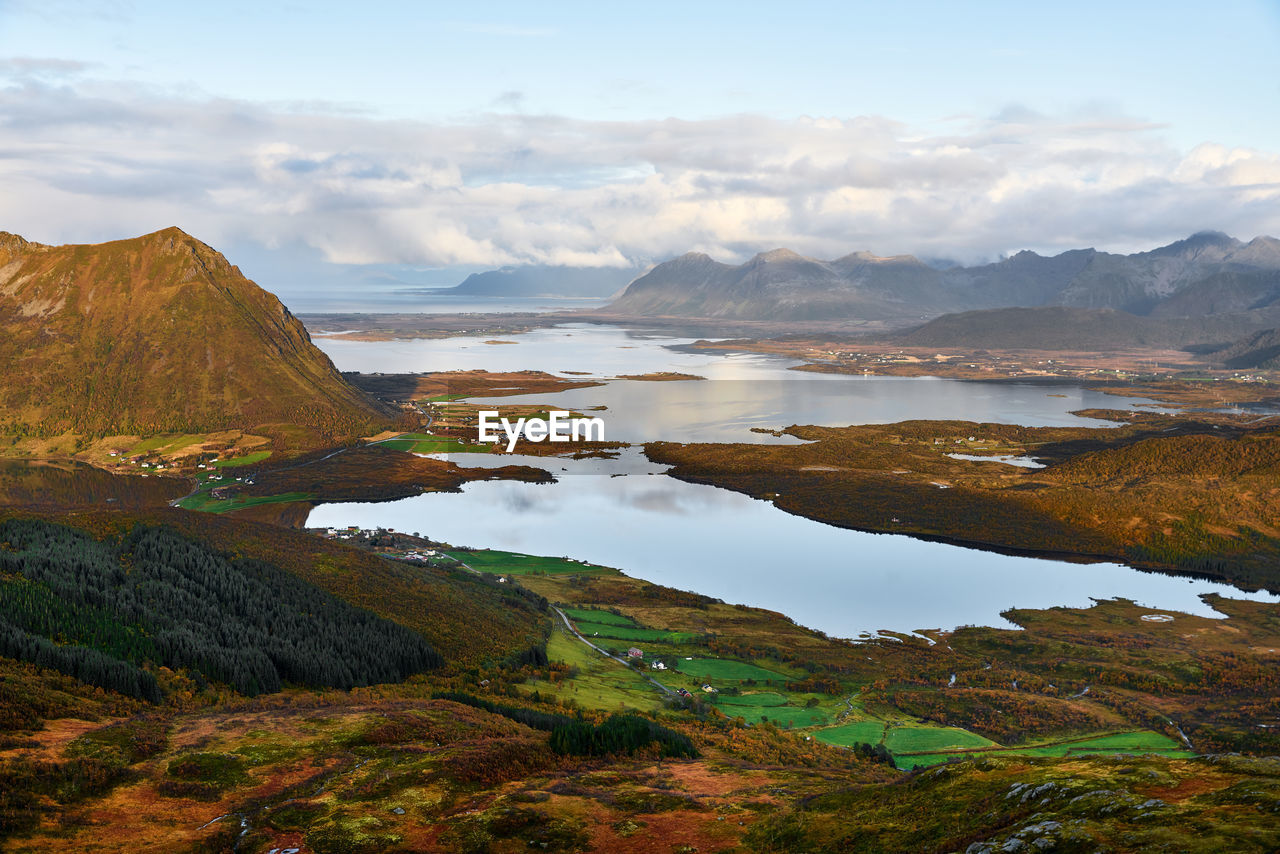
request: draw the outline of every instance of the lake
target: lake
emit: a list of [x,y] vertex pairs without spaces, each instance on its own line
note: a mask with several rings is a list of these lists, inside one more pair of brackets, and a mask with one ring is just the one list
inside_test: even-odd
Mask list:
[[[551,470],[558,482],[544,485],[506,482],[470,482],[460,494],[432,493],[392,502],[328,504],[313,510],[309,526],[394,527],[459,545],[572,557],[619,568],[632,576],[742,604],[769,608],[833,636],[854,637],[880,630],[909,631],[973,624],[1008,626],[999,613],[1011,607],[1089,606],[1092,599],[1124,597],[1156,609],[1215,616],[1199,596],[1210,593],[1279,601],[1269,594],[1244,594],[1225,584],[1148,573],[1114,563],[1089,564],[1003,555],[896,535],[845,530],[788,514],[768,503],[709,486],[677,482],[633,448],[614,461],[453,454],[448,458],[466,465],[524,463]],[[690,340],[575,324],[511,337],[518,344],[489,346],[476,339],[364,342],[316,339],[342,370],[398,372],[462,369],[584,371],[598,377],[675,370],[710,377],[698,382],[622,382],[528,399],[575,409],[603,403],[608,438],[629,441],[760,441],[771,439],[749,430],[757,425],[884,423],[912,418],[962,419],[1043,426],[1097,424],[1069,413],[1083,407],[1131,408],[1147,401],[1095,393],[1070,384],[983,383],[929,378],[872,378],[809,374],[785,370],[792,362],[768,356],[681,350]]]
[[[370,342],[348,340],[338,336],[314,339],[343,371],[401,373],[460,370],[514,371],[537,370],[560,376],[593,379],[674,371],[707,378],[701,381],[616,381],[604,386],[531,396],[528,400],[578,411],[602,405],[607,439],[621,441],[771,441],[751,428],[778,428],[798,424],[837,426],[921,419],[965,420],[1043,426],[1114,426],[1110,422],[1072,416],[1074,410],[1099,408],[1130,409],[1151,402],[1087,390],[1074,383],[1022,382],[978,382],[940,378],[821,374],[787,370],[800,362],[764,354],[687,349],[694,340],[601,325],[570,324],[508,337],[509,344],[490,344],[475,336]],[[523,397],[473,398],[494,404],[521,402]]]

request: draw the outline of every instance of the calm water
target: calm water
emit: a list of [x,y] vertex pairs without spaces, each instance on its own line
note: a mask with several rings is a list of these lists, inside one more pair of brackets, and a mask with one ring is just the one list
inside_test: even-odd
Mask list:
[[184,479],[140,476],[117,476],[83,463],[65,460],[52,461],[36,460],[0,460],[0,505],[59,508],[78,507],[92,507],[118,509],[136,509],[160,507],[190,491],[190,486]]
[[[662,584],[784,613],[799,623],[845,638],[879,630],[911,631],[969,624],[1008,626],[999,613],[1010,607],[1088,606],[1093,598],[1125,597],[1156,608],[1211,616],[1215,614],[1198,597],[1205,593],[1246,596],[1227,585],[1146,573],[1116,563],[1082,564],[1008,556],[893,535],[870,534],[837,528],[781,512],[768,503],[713,487],[680,482],[656,473],[663,470],[633,455],[614,464],[491,455],[454,455],[451,459],[467,465],[517,462],[548,468],[561,479],[552,485],[499,482],[468,483],[460,494],[435,493],[380,504],[335,504],[318,506],[307,521],[310,526],[394,527],[462,545],[578,558],[623,569],[628,574]],[[610,471],[631,472],[621,477],[608,477]]]
[[509,297],[489,297],[440,293],[445,288],[415,287],[391,288],[366,287],[357,289],[345,287],[337,291],[315,289],[305,294],[289,295],[288,306],[296,313],[420,313],[435,314],[504,313],[541,313],[605,307],[611,300],[603,298]]
[[[492,371],[538,370],[557,375],[596,378],[667,371],[703,376],[706,380],[669,382],[617,381],[604,386],[531,396],[528,400],[580,411],[603,405],[607,439],[621,441],[766,441],[751,428],[780,428],[795,424],[837,426],[921,419],[963,420],[1045,426],[1113,426],[1109,423],[1070,415],[1073,410],[1092,408],[1130,408],[1150,401],[1112,396],[1068,384],[971,382],[928,377],[912,378],[818,374],[788,370],[796,361],[759,354],[677,350],[694,339],[637,333],[610,326],[574,324],[509,337],[513,344],[487,344],[479,337],[371,342],[352,341],[336,337],[316,339],[341,370],[369,372],[408,372],[477,369]],[[522,402],[520,397],[476,398],[475,402]]]
[[[468,483],[459,494],[429,494],[393,502],[323,505],[312,511],[309,526],[395,527],[460,545],[568,556],[616,567],[643,579],[785,613],[800,623],[844,638],[882,630],[909,631],[972,624],[1008,626],[999,612],[1011,607],[1087,606],[1093,599],[1125,597],[1153,608],[1213,616],[1199,596],[1206,593],[1246,596],[1227,585],[1164,576],[1114,564],[1081,564],[1003,555],[913,539],[845,530],[784,513],[770,504],[717,488],[674,481],[633,450],[614,462],[451,454],[456,463],[490,465],[522,462],[550,470],[559,481],[546,485],[499,482]],[[750,426],[881,423],[917,418],[959,419],[1045,426],[1094,424],[1069,413],[1084,407],[1127,408],[1144,402],[1085,391],[1077,386],[963,382],[951,380],[824,376],[785,370],[792,362],[754,354],[719,354],[671,350],[689,340],[636,334],[612,327],[572,326],[513,336],[514,345],[486,345],[476,338],[389,342],[317,341],[341,369],[390,372],[464,369],[586,371],[600,377],[677,370],[710,378],[699,382],[614,382],[609,385],[529,398],[578,409],[604,404],[608,439],[761,441]]]

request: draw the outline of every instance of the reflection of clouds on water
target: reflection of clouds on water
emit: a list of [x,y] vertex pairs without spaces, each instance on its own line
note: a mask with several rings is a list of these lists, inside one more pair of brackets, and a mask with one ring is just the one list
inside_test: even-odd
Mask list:
[[[621,569],[654,582],[785,613],[803,624],[846,638],[881,629],[906,631],[971,623],[1011,627],[999,614],[1004,608],[1087,607],[1094,598],[1126,597],[1150,607],[1220,617],[1198,597],[1207,592],[1273,601],[1275,597],[1242,594],[1223,584],[1144,573],[1116,564],[1075,564],[1000,555],[903,537],[848,531],[792,515],[738,493],[645,473],[665,471],[631,447],[610,461],[459,453],[443,456],[465,466],[530,465],[553,472],[557,483],[546,485],[492,481],[467,483],[460,494],[433,493],[388,503],[321,505],[309,517],[312,526],[397,527],[461,545],[570,556]],[[774,428],[797,424],[887,423],[915,418],[1043,425],[1090,424],[1069,414],[1074,408],[1123,408],[1135,402],[1073,387],[962,382],[948,379],[809,375],[784,370],[788,362],[763,356],[675,352],[663,346],[678,339],[624,333],[616,328],[588,326],[528,333],[514,346],[458,352],[458,339],[410,342],[353,342],[330,339],[324,347],[343,369],[390,371],[463,369],[556,371],[564,363],[607,376],[674,370],[709,377],[703,382],[622,382],[532,398],[537,402],[575,411],[606,404],[606,439],[626,441],[795,441],[748,432],[754,426]],[[525,401],[509,397],[492,400],[499,405]]]
[[752,426],[779,428],[795,424],[843,425],[914,420],[962,420],[1044,426],[1115,426],[1109,422],[1078,418],[1069,412],[1087,408],[1126,408],[1138,402],[1066,385],[984,383],[925,377],[917,378],[809,373],[786,370],[797,362],[763,354],[671,349],[694,339],[630,332],[617,327],[577,324],[513,335],[515,343],[504,347],[479,346],[485,339],[474,337],[369,342],[330,338],[317,341],[341,369],[384,372],[480,369],[492,371],[539,370],[562,376],[583,371],[599,377],[669,371],[703,376],[706,380],[665,382],[615,381],[602,386],[550,394],[473,400],[498,406],[529,401],[580,411],[596,405],[606,405],[606,438],[624,441],[791,441],[766,438],[750,432]]
[[768,503],[732,492],[657,476],[565,477],[551,485],[490,481],[465,484],[461,494],[431,493],[391,503],[321,505],[310,514],[309,526],[381,526],[423,531],[428,536],[461,545],[569,556],[619,568],[637,577],[719,598],[777,610],[804,624],[843,638],[881,629],[900,631],[974,624],[1013,627],[999,615],[1005,608],[1086,607],[1096,598],[1124,597],[1154,609],[1221,617],[1199,598],[1204,593],[1276,601],[1266,594],[1243,594],[1223,584],[1143,572],[1115,564],[1076,564],[996,554],[888,534],[872,534],[842,529],[784,513]]
[[[703,512],[724,506],[723,502],[716,501],[714,494],[690,494],[686,491],[678,488],[663,487],[661,488],[647,487],[639,489],[625,489],[615,496],[616,504],[651,513],[682,514],[693,512]],[[666,483],[672,483],[669,479],[663,478]]]
[[498,509],[510,513],[521,515],[544,514],[553,514],[559,512],[561,503],[555,493],[548,489],[542,492],[530,492],[511,490],[506,490],[499,496]]

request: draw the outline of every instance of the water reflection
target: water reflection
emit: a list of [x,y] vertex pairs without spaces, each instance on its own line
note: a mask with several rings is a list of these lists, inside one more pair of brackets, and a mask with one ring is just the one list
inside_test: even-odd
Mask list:
[[396,372],[467,370],[509,371],[538,370],[559,375],[610,377],[667,371],[707,377],[702,381],[622,381],[559,393],[473,400],[497,405],[530,401],[581,411],[603,404],[607,439],[621,441],[767,441],[751,428],[775,429],[795,424],[838,426],[923,419],[1008,423],[1030,426],[1114,426],[1112,422],[1081,418],[1070,412],[1090,408],[1126,409],[1151,401],[1103,394],[1069,383],[973,382],[948,379],[819,374],[787,370],[798,362],[762,354],[683,350],[693,339],[597,325],[572,324],[511,336],[512,345],[488,345],[479,337],[366,342],[329,338],[316,341],[342,370]]
[[[999,613],[1011,607],[1088,606],[1094,598],[1125,597],[1155,608],[1215,616],[1198,596],[1209,592],[1277,601],[1276,597],[1241,593],[1228,585],[1147,573],[1112,563],[1080,564],[1002,555],[904,537],[848,531],[787,514],[769,504],[717,488],[673,481],[632,450],[613,461],[454,454],[448,458],[463,465],[529,464],[548,469],[560,480],[548,485],[501,482],[471,482],[458,494],[430,494],[382,504],[331,504],[314,509],[309,526],[381,526],[420,531],[450,543],[578,558],[609,565],[650,581],[784,613],[801,623],[843,638],[880,630],[908,631],[971,624],[1008,626]],[[727,354],[671,349],[690,340],[583,324],[514,335],[515,345],[493,346],[474,338],[382,342],[318,341],[343,370],[399,372],[459,370],[585,372],[604,377],[670,370],[709,377],[697,382],[618,382],[527,399],[580,411],[604,403],[607,439],[626,441],[779,441],[750,431],[752,427],[778,428],[794,424],[842,425],[924,419],[1014,423],[1032,426],[1109,425],[1069,414],[1083,408],[1128,408],[1145,401],[1096,393],[1071,384],[966,382],[946,379],[817,375],[785,370],[795,362],[756,354]],[[510,397],[492,399],[495,405],[521,401]]]
[[16,460],[0,460],[0,505],[55,508],[98,507],[117,509],[140,509],[160,506],[187,493],[191,487],[183,480],[170,478],[115,475],[88,465],[72,461]]
[[[623,470],[639,464],[625,458],[615,463],[592,461],[593,475],[563,477],[553,485],[482,481],[464,486],[461,494],[429,494],[388,503],[321,505],[309,517],[309,526],[380,526],[417,531],[456,544],[572,557],[621,568],[629,574],[658,583],[781,612],[804,624],[844,638],[879,630],[909,631],[972,624],[1009,626],[999,613],[1010,607],[1088,606],[1094,598],[1125,597],[1154,608],[1216,616],[1198,597],[1205,593],[1278,601],[1267,594],[1243,594],[1228,585],[1143,572],[1114,563],[1078,564],[997,554],[898,536],[848,531],[784,513],[768,503],[709,486],[684,483],[653,473],[609,477],[610,466]],[[533,458],[503,459],[581,474],[574,462]]]

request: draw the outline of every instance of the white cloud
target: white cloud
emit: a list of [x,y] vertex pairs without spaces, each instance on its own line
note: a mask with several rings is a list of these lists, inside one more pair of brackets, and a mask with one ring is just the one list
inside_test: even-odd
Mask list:
[[[1167,146],[1156,125],[1108,115],[1054,118],[1016,107],[990,119],[958,118],[939,136],[879,117],[809,117],[788,121],[745,115],[701,121],[587,121],[547,115],[487,114],[468,123],[429,124],[279,108],[242,102],[183,100],[136,87],[87,80],[53,83],[25,72],[0,93],[0,227],[51,243],[117,238],[175,224],[214,244],[250,241],[266,246],[311,246],[336,263],[399,263],[437,266],[536,263],[576,265],[646,263],[698,248],[728,260],[779,245],[828,258],[859,248],[971,259],[1027,247],[1050,251],[1088,245],[1117,250],[1144,248],[1210,227],[1247,237],[1280,230],[1280,155],[1206,143],[1184,154]],[[56,60],[8,60],[10,71],[61,70]]]

